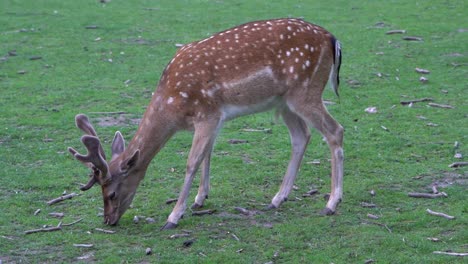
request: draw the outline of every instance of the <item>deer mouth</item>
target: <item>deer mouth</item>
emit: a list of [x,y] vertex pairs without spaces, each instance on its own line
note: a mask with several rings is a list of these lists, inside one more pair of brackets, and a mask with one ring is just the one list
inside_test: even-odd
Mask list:
[[114,215],[106,215],[104,218],[104,224],[112,226],[116,226],[118,224],[120,217],[116,214],[112,214]]
[[113,226],[117,225],[120,219],[121,215],[119,212],[118,208],[114,208],[111,210],[109,210],[110,212],[104,214],[104,224],[108,225]]

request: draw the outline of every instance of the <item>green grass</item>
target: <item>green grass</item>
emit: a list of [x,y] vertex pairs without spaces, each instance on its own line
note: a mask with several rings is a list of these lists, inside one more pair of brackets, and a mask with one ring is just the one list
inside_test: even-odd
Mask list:
[[[83,262],[110,263],[268,263],[363,263],[371,258],[377,263],[463,263],[466,258],[437,255],[432,251],[468,252],[467,188],[468,172],[466,167],[455,169],[448,167],[457,152],[467,156],[467,46],[466,3],[460,0],[448,1],[273,1],[113,1],[105,5],[96,1],[6,1],[0,4],[0,263],[60,263]],[[212,191],[205,207],[218,210],[213,215],[198,217],[187,215],[175,231],[160,232],[159,228],[165,221],[173,206],[165,204],[166,199],[176,197],[183,180],[185,161],[191,142],[191,133],[178,133],[155,159],[139,189],[134,202],[112,234],[98,233],[94,228],[106,228],[98,214],[103,201],[98,187],[81,194],[77,183],[86,182],[87,171],[66,152],[68,146],[80,147],[80,133],[74,126],[74,114],[85,113],[95,122],[104,115],[92,113],[124,111],[129,119],[142,116],[164,67],[176,51],[175,43],[187,43],[246,21],[289,16],[300,17],[323,26],[336,35],[343,45],[342,85],[339,103],[329,106],[329,111],[345,128],[345,183],[344,200],[335,216],[321,217],[318,213],[325,203],[321,195],[329,191],[328,146],[315,131],[289,203],[274,211],[261,211],[277,191],[290,155],[289,139],[286,128],[269,113],[241,118],[226,124],[217,141],[212,161]],[[112,126],[96,126],[107,151],[115,130],[121,130],[128,141],[137,128],[127,121]],[[444,184],[440,189],[448,194],[448,198],[430,199],[409,198],[406,192],[429,192],[433,182]],[[57,232],[24,235],[25,230],[71,222],[80,218],[84,220]],[[431,96],[436,103],[453,105],[454,109],[433,108],[422,102],[410,107],[400,105],[400,101]],[[48,207],[45,202],[65,192],[80,192],[77,198]],[[390,29],[406,29],[405,35],[423,37],[423,42],[402,41],[402,35],[385,35]],[[456,216],[454,221],[428,215],[426,208]],[[135,214],[155,218],[156,224],[132,223]],[[234,210],[235,205],[258,211],[255,216],[242,216]],[[416,67],[431,70],[426,85],[420,82]],[[167,237],[185,230],[191,231],[189,238],[171,239]],[[269,128],[273,133],[245,132],[242,128]],[[314,187],[322,194],[305,199],[301,195]],[[230,145],[228,139],[248,139],[248,144]],[[51,212],[63,212],[66,216],[60,220],[47,215]],[[363,110],[371,105],[377,107],[379,113],[369,114]],[[377,208],[362,208],[361,202],[375,203]],[[73,244],[94,244],[92,248],[75,248]],[[324,98],[337,102],[331,91],[327,91]],[[189,248],[182,245],[187,239],[196,239]],[[368,213],[380,216],[378,220],[367,219]],[[320,166],[306,163],[319,158]],[[147,247],[153,248],[153,255],[144,254]],[[190,199],[195,195],[198,184],[194,184]],[[437,237],[441,242],[431,242],[428,237]],[[90,25],[97,25],[98,29],[85,29]],[[29,60],[34,56],[42,56],[40,60]],[[91,255],[83,261],[77,257]],[[375,197],[368,193],[375,189]]]

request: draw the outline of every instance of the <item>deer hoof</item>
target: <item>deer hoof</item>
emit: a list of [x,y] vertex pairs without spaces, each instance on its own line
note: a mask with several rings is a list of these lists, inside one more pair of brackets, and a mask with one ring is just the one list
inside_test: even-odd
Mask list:
[[272,204],[270,204],[264,209],[269,210],[273,210],[278,208],[278,207]]
[[203,207],[204,206],[197,203],[193,203],[191,207],[191,209],[198,209]]
[[170,222],[166,222],[166,224],[162,227],[160,229],[161,231],[166,230],[175,229],[177,226],[177,224]]
[[335,211],[332,210],[327,207],[323,209],[320,213],[320,215],[325,215],[323,216],[327,215],[331,215],[335,214]]

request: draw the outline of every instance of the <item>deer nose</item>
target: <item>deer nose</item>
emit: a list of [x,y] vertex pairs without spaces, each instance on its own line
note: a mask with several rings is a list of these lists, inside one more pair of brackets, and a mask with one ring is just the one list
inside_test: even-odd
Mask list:
[[104,218],[104,224],[112,226],[114,226],[118,224],[119,218],[111,216],[112,215],[106,215]]

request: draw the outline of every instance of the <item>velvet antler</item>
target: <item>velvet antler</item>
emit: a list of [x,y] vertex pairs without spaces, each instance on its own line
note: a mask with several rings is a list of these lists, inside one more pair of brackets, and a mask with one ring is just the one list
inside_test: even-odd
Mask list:
[[88,151],[87,155],[83,155],[71,147],[68,148],[69,152],[78,160],[93,170],[90,179],[87,184],[80,188],[80,189],[84,191],[89,189],[96,183],[100,183],[105,180],[99,177],[107,177],[108,167],[103,149],[95,131],[93,127],[86,116],[82,114],[80,114],[75,117],[76,125],[80,129],[87,134],[81,138],[82,143],[84,144]]

